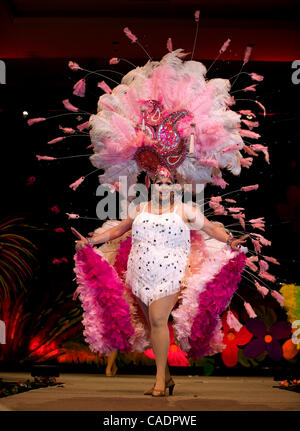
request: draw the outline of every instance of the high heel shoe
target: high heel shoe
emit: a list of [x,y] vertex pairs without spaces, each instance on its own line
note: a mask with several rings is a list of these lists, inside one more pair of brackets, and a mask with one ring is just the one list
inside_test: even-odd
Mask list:
[[[172,378],[171,376],[165,383],[165,388],[167,389],[168,387],[169,391],[169,395],[172,395],[174,389],[175,383]],[[145,391],[144,394],[145,395],[152,395],[152,394],[154,387],[154,386],[150,389]]]

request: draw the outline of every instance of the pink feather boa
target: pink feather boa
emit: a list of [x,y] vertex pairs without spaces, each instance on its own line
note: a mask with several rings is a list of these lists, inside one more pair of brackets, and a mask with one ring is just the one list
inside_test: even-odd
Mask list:
[[84,310],[83,319],[83,324],[85,328],[84,334],[87,342],[90,346],[91,350],[107,354],[118,349],[122,352],[127,352],[132,349],[128,339],[133,335],[134,330],[130,322],[129,311],[129,307],[126,301],[122,298],[124,287],[115,270],[107,261],[98,254],[94,252],[91,246],[87,246],[78,250],[75,256],[75,261],[76,265],[75,270],[79,287],[79,296]]

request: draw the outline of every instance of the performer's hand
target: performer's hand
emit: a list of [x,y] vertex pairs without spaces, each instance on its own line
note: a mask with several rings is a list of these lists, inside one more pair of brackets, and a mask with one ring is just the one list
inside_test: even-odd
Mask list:
[[88,244],[88,239],[86,238],[78,232],[75,228],[71,227],[71,230],[74,235],[79,239],[75,241],[75,245],[76,251]]
[[244,243],[246,242],[246,238],[249,237],[249,234],[247,234],[237,239],[234,239],[231,243],[231,248],[238,251],[240,250],[240,244]]

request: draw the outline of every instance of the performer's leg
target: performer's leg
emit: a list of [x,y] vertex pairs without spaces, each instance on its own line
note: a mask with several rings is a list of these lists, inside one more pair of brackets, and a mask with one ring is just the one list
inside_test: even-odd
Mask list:
[[106,376],[110,376],[115,375],[117,367],[115,362],[117,357],[117,351],[115,351],[113,352],[107,356],[107,363],[106,372]]
[[154,301],[150,305],[149,310],[149,314],[151,326],[151,338],[153,349],[155,355],[156,367],[157,367],[156,382],[155,388],[159,390],[163,390],[165,386],[166,372],[168,349],[169,351],[170,339],[168,325],[168,319],[177,299],[178,294],[172,294]]
[[[149,307],[137,297],[136,298],[136,299],[146,318],[148,325],[149,331],[151,334],[151,327],[149,315]],[[168,365],[168,363],[166,363],[165,374],[165,378],[167,382],[171,377],[170,372]]]

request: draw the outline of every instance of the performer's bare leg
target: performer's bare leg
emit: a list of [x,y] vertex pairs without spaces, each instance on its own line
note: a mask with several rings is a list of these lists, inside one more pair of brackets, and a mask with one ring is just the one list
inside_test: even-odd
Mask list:
[[173,294],[159,299],[152,302],[149,307],[149,315],[151,327],[151,339],[157,368],[155,389],[162,390],[165,388],[165,379],[169,377],[166,375],[167,357],[169,348],[170,340],[168,325],[168,318],[176,302],[178,294]]
[[[136,298],[136,299],[140,306],[146,318],[148,325],[149,333],[151,333],[151,326],[149,314],[149,307],[137,297]],[[167,361],[166,363],[165,372],[165,378],[167,382],[171,377],[170,372]]]
[[113,352],[107,356],[107,360],[106,375],[107,376],[115,375],[117,367],[115,362],[117,357],[117,351],[115,351]]

